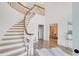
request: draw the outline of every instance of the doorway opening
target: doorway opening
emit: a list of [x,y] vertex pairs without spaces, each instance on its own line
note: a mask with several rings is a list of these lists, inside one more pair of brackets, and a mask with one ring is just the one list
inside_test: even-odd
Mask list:
[[38,40],[43,40],[44,38],[44,25],[38,25]]
[[53,47],[57,47],[57,43],[58,35],[58,24],[50,24],[49,27],[50,31],[49,32],[49,39],[50,47],[52,48]]

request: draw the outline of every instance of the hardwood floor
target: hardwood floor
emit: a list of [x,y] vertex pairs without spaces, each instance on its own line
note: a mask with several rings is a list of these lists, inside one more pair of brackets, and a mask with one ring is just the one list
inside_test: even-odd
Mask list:
[[[45,40],[39,40],[38,42],[34,43],[34,50],[37,49],[46,48],[50,48],[48,49],[58,47],[62,49],[62,50],[70,55],[72,55],[72,49],[68,48],[63,46],[57,45],[57,42],[53,41],[50,42]],[[34,51],[34,53],[35,53],[35,52]]]
[[37,49],[46,48],[52,48],[57,47],[57,42],[53,40],[49,41],[43,40],[41,38],[38,42],[34,43],[34,48],[39,48]]
[[40,39],[38,42],[34,43],[34,48],[40,49],[43,48],[49,48],[49,44],[48,41],[47,41]]
[[49,42],[49,48],[52,48],[57,47],[57,39],[50,39]]

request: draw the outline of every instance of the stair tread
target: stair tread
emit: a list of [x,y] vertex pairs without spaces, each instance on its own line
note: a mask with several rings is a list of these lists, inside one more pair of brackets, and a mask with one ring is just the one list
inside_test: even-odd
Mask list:
[[6,32],[6,34],[24,34],[24,32]]
[[20,41],[19,42],[24,40],[22,39],[18,39],[20,40],[2,40],[0,41],[0,45],[3,44],[15,42],[16,42]]
[[0,54],[0,56],[3,55],[10,55],[15,53],[16,54],[21,51],[24,51],[25,49],[25,47],[24,47],[10,51],[3,53]]
[[15,50],[15,49],[23,47],[25,45],[22,45],[17,47],[6,49],[4,49],[0,50],[0,53],[9,52],[7,51]]
[[8,36],[4,36],[4,38],[8,38],[11,37],[9,38],[14,37],[24,37],[24,35],[10,35]]
[[9,32],[25,32],[23,31],[6,31]]
[[23,28],[10,28],[10,30],[13,29],[13,30],[16,29],[25,29]]
[[24,31],[24,27],[23,29],[11,29],[8,31]]
[[11,27],[24,27],[24,24],[23,26],[17,25]]
[[6,34],[3,36],[10,36],[21,35],[25,35],[23,34]]
[[23,45],[24,45],[23,41],[22,43],[18,43],[5,46],[0,46],[0,50],[5,49],[7,49],[17,47]]
[[23,25],[25,23],[18,23],[16,24],[13,25],[22,24]]
[[6,40],[17,39],[24,39],[24,37],[19,37],[17,38],[4,38],[1,40]]
[[5,41],[0,41],[0,46],[4,46],[8,45],[21,43],[25,41],[21,40],[17,40],[13,41],[14,40],[10,41],[12,40],[6,40],[8,41],[3,42]]

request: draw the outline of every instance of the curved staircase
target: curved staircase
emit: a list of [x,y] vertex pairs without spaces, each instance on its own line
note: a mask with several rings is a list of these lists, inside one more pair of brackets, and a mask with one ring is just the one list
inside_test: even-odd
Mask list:
[[20,55],[26,55],[25,51],[26,53],[25,49],[26,51],[24,40],[24,21],[20,21],[20,22],[12,26],[6,33],[5,35],[4,33],[4,39],[3,37],[1,41],[0,39],[0,55],[4,55],[2,56],[7,55],[11,55],[15,56]]
[[[3,36],[3,37],[0,41],[0,56],[29,56],[33,55],[33,42],[32,38],[33,34],[29,33],[28,33],[27,29],[27,25],[28,25],[32,18],[35,14],[35,12],[33,12],[33,9],[36,10],[33,8],[38,7],[40,8],[38,9],[42,8],[36,5],[34,5],[30,10],[29,8],[24,6],[18,2],[9,2],[8,4],[14,9],[15,9],[20,12],[24,14],[24,19],[21,21],[15,24],[10,28],[9,29]],[[43,15],[42,11],[41,14],[39,11],[38,13]],[[28,35],[30,38],[27,38]],[[43,12],[43,7],[42,10]]]

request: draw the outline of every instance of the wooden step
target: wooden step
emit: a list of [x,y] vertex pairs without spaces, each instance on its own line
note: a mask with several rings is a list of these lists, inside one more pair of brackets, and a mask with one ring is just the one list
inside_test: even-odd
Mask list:
[[16,26],[25,26],[23,25],[14,25],[11,27]]
[[9,32],[25,32],[23,31],[6,31]]
[[17,25],[24,25],[24,23],[17,23],[19,24],[14,24]]
[[25,26],[20,26],[16,25],[18,26],[11,26],[14,27],[23,27]]
[[7,44],[19,42],[22,42],[24,40],[22,39],[18,39],[20,40],[16,39],[18,40],[13,39],[15,40],[2,40],[0,41],[0,45]]
[[24,32],[6,32],[6,34],[24,34]]
[[3,53],[0,54],[0,56],[4,56],[16,54],[22,51],[25,51],[25,47],[24,47],[10,51]]
[[11,31],[18,31],[16,32],[20,31],[24,31],[24,29],[22,30],[8,30]]
[[23,28],[10,28],[10,30],[13,29],[13,30],[18,29],[16,30],[25,29]]
[[25,21],[23,20],[19,22],[17,23],[23,23]]
[[24,23],[18,23],[13,25],[18,25],[16,26],[21,25],[22,25],[23,27]]
[[15,40],[24,39],[24,37],[19,37],[15,38],[14,37],[10,38],[2,38],[2,40]]
[[6,34],[3,36],[16,36],[23,35],[25,34]]
[[4,41],[0,41],[0,46],[4,46],[14,44],[18,43],[16,44],[20,43],[24,43],[25,42],[21,39],[22,40],[15,40],[11,41],[11,40]]
[[19,43],[17,44],[13,44],[5,46],[0,46],[0,50],[7,49],[14,48],[19,46],[23,46],[25,44],[23,43]]
[[21,22],[17,22],[20,23],[24,23],[24,21],[19,21]]
[[24,31],[24,28],[20,29],[15,29],[17,28],[13,29],[9,29],[9,31]]
[[19,52],[18,53],[19,48],[17,51],[18,52],[13,53],[7,56],[18,56],[18,55],[23,53],[27,51],[25,51],[25,46],[24,49],[21,50],[21,48]]
[[6,49],[4,49],[0,50],[0,53],[4,53],[10,51],[23,47],[25,45],[22,45],[17,47]]
[[18,36],[14,35],[16,36],[5,36],[2,38],[17,38],[24,37],[24,35],[16,35]]

